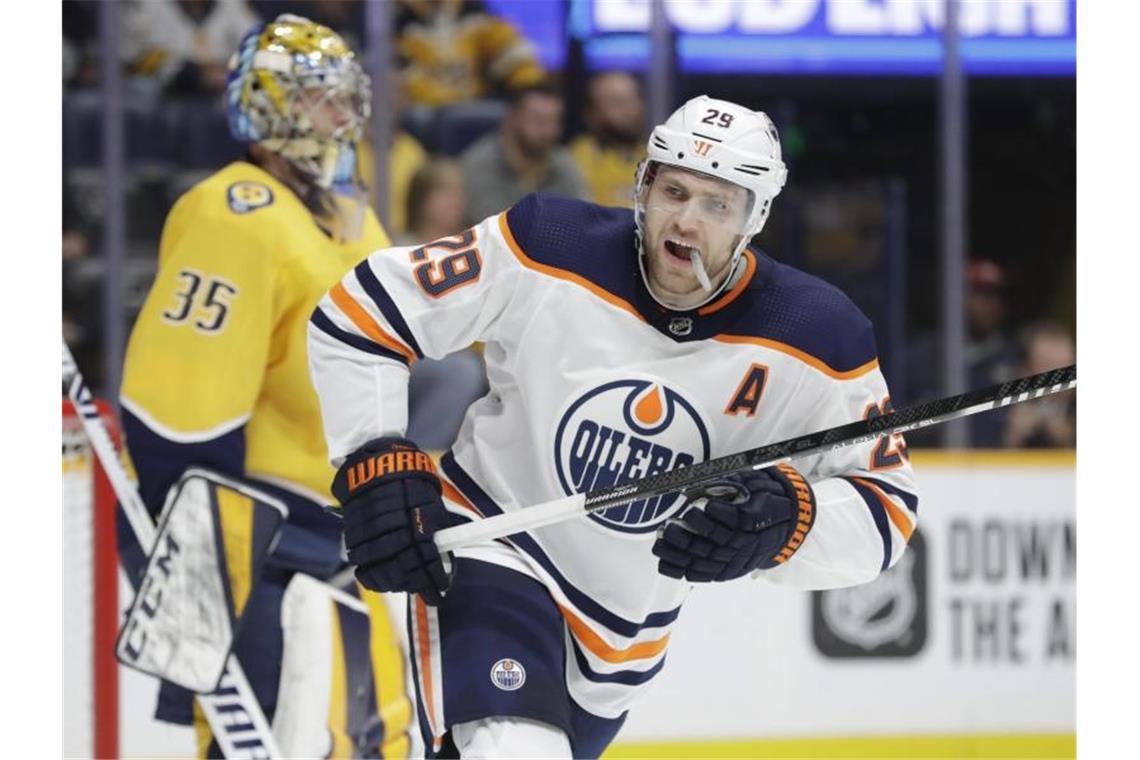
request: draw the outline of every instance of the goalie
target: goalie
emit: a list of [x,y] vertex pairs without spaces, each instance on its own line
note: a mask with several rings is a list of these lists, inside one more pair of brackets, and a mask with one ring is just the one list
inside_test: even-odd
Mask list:
[[[367,203],[355,166],[355,148],[370,115],[370,82],[344,41],[335,32],[301,17],[284,15],[247,33],[230,63],[226,94],[231,132],[249,147],[247,155],[199,183],[177,201],[162,231],[157,276],[131,334],[120,397],[126,442],[147,507],[157,515],[170,489],[190,466],[204,467],[270,494],[288,506],[289,516],[244,607],[234,650],[286,755],[404,757],[410,752],[411,705],[405,693],[403,650],[382,598],[351,583],[314,596],[312,579],[329,582],[342,571],[339,521],[325,513],[332,473],[323,439],[317,399],[309,381],[305,345],[307,319],[323,293],[370,252],[391,244]],[[201,727],[199,752],[212,756],[219,752],[188,691],[164,682],[157,711],[158,719]],[[327,604],[316,618],[325,625],[308,626],[304,611],[331,601],[336,623],[329,631]],[[329,694],[326,705],[313,704],[313,693]],[[324,635],[334,646],[314,645],[313,635]],[[306,719],[321,724],[306,732],[297,726]],[[313,674],[322,674],[329,683],[313,684]]]

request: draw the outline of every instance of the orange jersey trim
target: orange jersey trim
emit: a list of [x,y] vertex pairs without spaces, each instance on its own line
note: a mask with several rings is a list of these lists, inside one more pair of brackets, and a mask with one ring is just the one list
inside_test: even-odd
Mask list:
[[485,516],[449,482],[441,476],[440,480],[444,497],[466,510],[471,512],[475,516],[480,519]]
[[408,347],[384,330],[348,292],[341,283],[337,283],[329,292],[330,298],[337,306],[353,323],[358,329],[375,342],[405,357],[410,365],[417,360],[415,353]]
[[555,278],[572,282],[588,290],[598,297],[610,304],[632,315],[640,321],[645,322],[644,318],[633,306],[623,299],[609,292],[583,277],[575,273],[535,261],[526,255],[515,239],[509,227],[506,212],[502,212],[499,216],[498,222],[500,230],[510,249],[523,266]]
[[744,254],[746,265],[745,271],[733,288],[712,303],[698,309],[698,316],[705,316],[725,308],[739,297],[745,290],[752,279],[757,267],[757,261],[751,251],[746,250]]
[[858,378],[878,368],[879,364],[877,357],[852,370],[842,371],[834,369],[821,360],[803,351],[792,346],[781,342],[759,337],[721,334],[712,338],[720,342],[739,344],[753,344],[774,350],[791,356],[817,369],[835,379],[846,380]]
[[426,603],[416,594],[414,601],[418,632],[418,641],[420,652],[420,671],[424,693],[424,701],[428,719],[434,735],[437,730],[438,723],[434,708],[434,685],[432,681],[432,672],[430,650],[430,639]]
[[891,521],[900,532],[908,543],[915,529],[908,516],[890,498],[885,492],[872,482],[859,477],[853,477],[852,479],[871,490],[881,502]]
[[617,649],[610,646],[578,616],[565,606],[558,605],[575,638],[594,654],[604,661],[612,664],[623,663],[632,660],[652,658],[664,651],[668,644],[669,633],[657,640],[641,642],[624,649]]

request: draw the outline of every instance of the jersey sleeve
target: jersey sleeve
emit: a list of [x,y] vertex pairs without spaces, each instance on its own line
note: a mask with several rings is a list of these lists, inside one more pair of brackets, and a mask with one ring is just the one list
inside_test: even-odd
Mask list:
[[311,376],[319,398],[330,459],[335,466],[348,454],[373,437],[404,434],[407,424],[407,397],[408,368],[423,357],[440,358],[479,341],[491,343],[498,341],[501,319],[511,303],[520,268],[513,251],[505,213],[487,219],[460,234],[423,245],[378,250],[358,265],[325,295],[311,317],[309,327],[309,357]]
[[206,466],[236,477],[244,474],[244,428],[257,397],[270,352],[278,268],[246,221],[202,214],[193,197],[177,203],[164,228],[157,275],[134,326],[126,352],[121,398],[127,445],[136,468],[144,500],[154,512],[160,509],[167,490],[190,464]]
[[[760,573],[761,577],[782,584],[817,589],[856,585],[872,580],[900,559],[917,524],[918,496],[904,438],[898,434],[794,461],[794,465],[811,485],[816,499],[814,521],[798,550],[784,563]],[[889,389],[875,359],[853,372],[828,374],[817,371],[805,386],[800,408],[807,409],[802,422],[802,433],[817,431],[890,412]],[[869,322],[860,314],[861,323],[851,340],[864,343],[873,357],[874,341]]]

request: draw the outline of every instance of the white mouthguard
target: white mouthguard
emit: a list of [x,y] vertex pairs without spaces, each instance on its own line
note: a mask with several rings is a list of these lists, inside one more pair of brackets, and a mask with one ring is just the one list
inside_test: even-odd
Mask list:
[[712,286],[701,260],[699,249],[693,248],[690,253],[689,257],[697,277],[706,293],[712,291]]

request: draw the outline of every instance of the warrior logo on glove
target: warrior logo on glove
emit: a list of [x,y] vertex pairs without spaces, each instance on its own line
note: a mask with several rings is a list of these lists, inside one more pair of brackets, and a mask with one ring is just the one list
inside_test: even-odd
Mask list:
[[755,472],[728,477],[686,492],[687,506],[680,518],[671,520],[660,530],[652,551],[660,559],[658,569],[663,575],[692,582],[726,581],[743,576],[757,569],[768,569],[788,561],[802,544],[814,523],[815,499],[810,484],[790,465],[783,464]]
[[413,447],[409,448],[401,444],[394,444],[392,451],[367,457],[346,470],[348,492],[351,494],[377,477],[399,472],[424,471],[435,475],[434,465],[429,455]]

